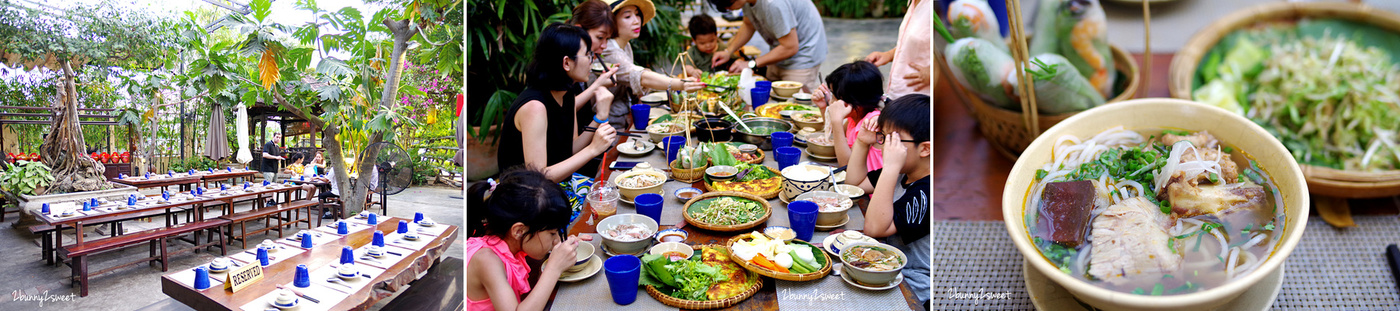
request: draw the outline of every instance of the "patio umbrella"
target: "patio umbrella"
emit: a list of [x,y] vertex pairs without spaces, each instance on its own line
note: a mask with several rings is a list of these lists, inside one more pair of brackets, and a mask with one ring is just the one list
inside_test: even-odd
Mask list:
[[229,156],[231,153],[227,143],[226,126],[227,126],[221,105],[216,105],[211,111],[211,118],[209,123],[206,148],[203,154],[215,160]]
[[249,139],[249,129],[247,111],[246,105],[237,105],[236,110],[236,123],[237,146],[239,150],[237,154],[237,159],[239,163],[243,163],[245,164],[250,162],[254,159],[247,147]]

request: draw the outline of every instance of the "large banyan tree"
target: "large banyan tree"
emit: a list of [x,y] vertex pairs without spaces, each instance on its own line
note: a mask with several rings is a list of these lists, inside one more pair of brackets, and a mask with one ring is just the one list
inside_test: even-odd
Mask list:
[[77,92],[77,68],[92,66],[99,68],[120,68],[127,71],[150,71],[159,69],[176,60],[177,39],[170,21],[115,3],[107,2],[91,5],[77,5],[63,10],[36,4],[23,6],[9,0],[0,0],[0,60],[12,67],[21,67],[27,70],[51,70],[60,73],[61,80],[53,97],[54,116],[51,131],[40,146],[42,162],[52,168],[55,181],[47,193],[62,193],[110,189],[110,185],[103,176],[104,166],[87,155],[79,120],[78,109],[85,95]]

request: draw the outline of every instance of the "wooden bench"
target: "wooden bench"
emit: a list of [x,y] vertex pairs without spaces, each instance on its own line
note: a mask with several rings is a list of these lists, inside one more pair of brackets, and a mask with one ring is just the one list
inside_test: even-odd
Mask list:
[[[229,228],[226,232],[231,243],[234,240],[239,241],[241,248],[246,248],[246,236],[269,231],[277,231],[279,238],[283,236],[283,228],[293,227],[298,223],[306,223],[308,228],[312,228],[310,208],[319,204],[314,200],[298,200],[271,207],[257,208],[247,211],[221,216],[219,218],[227,220]],[[265,227],[250,232],[246,228],[246,224],[251,221],[255,221],[260,219],[264,220]],[[280,215],[285,213],[296,215],[289,217],[291,222],[286,222],[287,219]],[[301,217],[302,209],[307,209],[306,217]],[[270,223],[272,219],[278,220],[276,226]],[[235,235],[235,225],[239,229]]]
[[446,257],[439,263],[428,269],[423,278],[411,282],[409,288],[385,305],[381,310],[461,310],[464,306],[464,291],[454,289],[462,288],[464,263],[463,259],[454,257]]
[[[99,218],[95,220],[87,222],[84,227],[103,225],[107,225],[111,227],[108,236],[115,237],[122,234],[124,230],[122,223],[126,221],[165,215],[167,220],[166,226],[170,227],[178,224],[178,220],[169,217],[172,213],[183,211],[189,211],[189,208],[177,208],[180,210],[173,210],[168,212],[164,210],[156,210],[133,214],[121,215]],[[55,230],[55,226],[46,224],[38,224],[28,228],[31,234],[39,235],[41,239],[40,244],[42,251],[42,256],[46,263],[51,265],[55,264],[55,258],[54,254],[56,245],[58,241],[56,237],[62,233]],[[65,231],[75,229],[70,227],[64,227]]]
[[[59,248],[58,253],[59,258],[65,258],[72,269],[72,283],[80,286],[80,296],[86,297],[88,293],[89,278],[94,275],[98,275],[136,264],[144,263],[161,262],[161,271],[168,271],[168,261],[167,238],[207,230],[219,230],[229,222],[225,219],[212,219],[179,226],[149,230],[86,242],[81,245],[70,245]],[[89,256],[137,245],[147,243],[150,249],[148,257],[91,273],[87,269]],[[226,247],[221,236],[221,251]]]

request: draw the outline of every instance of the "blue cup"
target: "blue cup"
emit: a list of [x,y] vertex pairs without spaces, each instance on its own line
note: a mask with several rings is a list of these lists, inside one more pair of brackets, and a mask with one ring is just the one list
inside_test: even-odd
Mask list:
[[635,104],[631,106],[631,115],[633,120],[634,128],[637,130],[643,130],[646,128],[649,121],[649,113],[651,109],[651,106],[647,104]]
[[271,184],[270,183],[270,182],[266,180],[265,179],[262,183],[263,186],[265,187]]
[[195,273],[194,288],[197,290],[202,290],[207,289],[211,287],[210,282],[210,278],[208,270],[204,266],[194,268]]
[[299,176],[300,181],[305,181],[305,176]]
[[119,174],[118,178],[120,179],[124,179],[128,176],[126,174],[120,173]]
[[755,110],[768,102],[770,95],[771,89],[765,89],[755,88],[751,90],[751,95],[752,105]]
[[818,206],[816,203],[804,200],[797,200],[788,204],[788,215],[790,226],[796,233],[796,239],[806,241],[810,241],[815,229],[815,225],[818,214]]
[[270,266],[270,261],[267,249],[259,247],[257,251],[257,259],[259,260],[260,266],[265,267]]
[[770,134],[770,138],[771,142],[773,148],[787,147],[791,147],[793,142],[794,134],[789,132],[774,132]]
[[299,264],[296,268],[296,273],[294,281],[294,286],[301,288],[306,288],[310,287],[309,269],[303,264]]
[[50,205],[49,203],[42,203],[41,208],[41,212],[45,214],[47,214],[51,212]]
[[424,215],[420,212],[415,212],[414,220],[414,224],[415,223],[421,222],[424,218]]
[[90,203],[85,201],[83,204],[82,210],[85,211],[91,211],[92,209],[91,205]]
[[91,198],[90,201],[91,205],[94,207],[95,207],[100,205],[99,201],[95,198]]
[[191,168],[188,172],[189,175],[194,175],[196,174],[196,170],[192,169]]
[[407,221],[403,220],[399,220],[401,221],[398,223],[397,232],[397,233],[402,234],[407,233],[408,231],[408,225]]
[[220,191],[224,191],[227,190],[227,185],[225,184],[220,184]]
[[353,250],[350,246],[346,246],[342,248],[339,264],[349,264],[354,262]]
[[801,157],[801,149],[796,147],[789,146],[785,147],[779,147],[774,149],[774,153],[775,161],[778,163],[780,171],[785,168],[798,163]]
[[348,234],[348,224],[344,221],[341,221],[337,222],[337,233],[342,235],[347,234]]
[[226,171],[228,172],[232,172],[232,171],[231,167],[226,167]]
[[669,136],[663,138],[662,142],[665,149],[667,162],[669,167],[669,163],[674,162],[679,152],[686,144],[686,138],[683,136]]
[[771,87],[772,81],[762,80],[764,81],[755,81],[755,88],[758,89],[766,89],[771,90]]
[[369,225],[376,225],[379,223],[377,218],[377,214],[371,213],[370,212],[367,216],[367,221]]
[[167,176],[170,177],[174,177],[174,173],[175,173],[173,170],[169,170],[171,171],[168,171]]
[[213,168],[209,168],[208,171],[210,173],[214,173],[214,169]]
[[[162,193],[161,195],[163,200],[169,200],[170,196],[170,193],[167,191],[162,191]],[[193,190],[192,192],[194,192]]]
[[379,247],[384,247],[385,243],[384,240],[384,236],[382,232],[376,230],[374,233],[372,244]]
[[308,249],[313,247],[314,245],[312,239],[312,235],[309,233],[304,233],[301,238],[301,246],[302,248],[306,248]]
[[641,263],[640,259],[632,255],[624,255],[612,256],[604,262],[604,268],[611,294],[615,303],[622,305],[627,305],[635,302],[638,290],[641,269],[640,268]]
[[659,225],[661,222],[660,218],[662,213],[664,199],[660,194],[652,193],[645,193],[636,196],[634,200],[636,209],[638,213],[655,219]]
[[151,176],[152,175],[148,172],[146,172],[144,176],[145,176],[145,178],[149,179]]
[[127,203],[129,206],[133,206],[136,205],[137,198],[133,195],[132,195],[128,197]]

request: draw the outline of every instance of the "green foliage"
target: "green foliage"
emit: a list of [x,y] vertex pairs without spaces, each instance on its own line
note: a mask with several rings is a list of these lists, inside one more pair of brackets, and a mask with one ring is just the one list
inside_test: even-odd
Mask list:
[[177,158],[170,160],[169,169],[176,172],[185,172],[192,169],[197,171],[223,167],[217,161],[201,156],[197,156],[195,157],[191,157],[183,161]]
[[[903,16],[907,9],[908,4],[906,0],[814,0],[814,2],[823,16],[845,18],[899,18]],[[883,6],[883,14],[880,16],[874,16],[877,6]]]
[[116,66],[151,69],[159,67],[174,59],[179,42],[172,29],[174,21],[140,10],[134,10],[115,1],[107,1],[91,4],[74,4],[55,13],[33,9],[4,1],[0,5],[0,38],[23,38],[19,40],[0,39],[0,51],[20,54],[24,60],[44,59],[49,56],[100,66]]
[[51,172],[51,168],[42,163],[34,161],[19,161],[14,165],[10,166],[0,177],[0,185],[4,190],[17,195],[34,195],[37,188],[44,187],[48,187],[55,179]]
[[[470,0],[467,5],[467,15],[471,23],[467,30],[466,47],[468,73],[475,81],[468,85],[467,97],[466,110],[469,136],[492,145],[499,138],[500,130],[489,127],[504,123],[504,114],[519,92],[525,88],[525,67],[531,60],[538,36],[549,23],[566,21],[579,0],[512,1],[502,0]],[[658,14],[644,28],[641,37],[630,42],[638,65],[652,67],[668,62],[684,49],[684,35],[679,29],[681,23],[677,9],[687,2],[679,0],[653,0]]]

